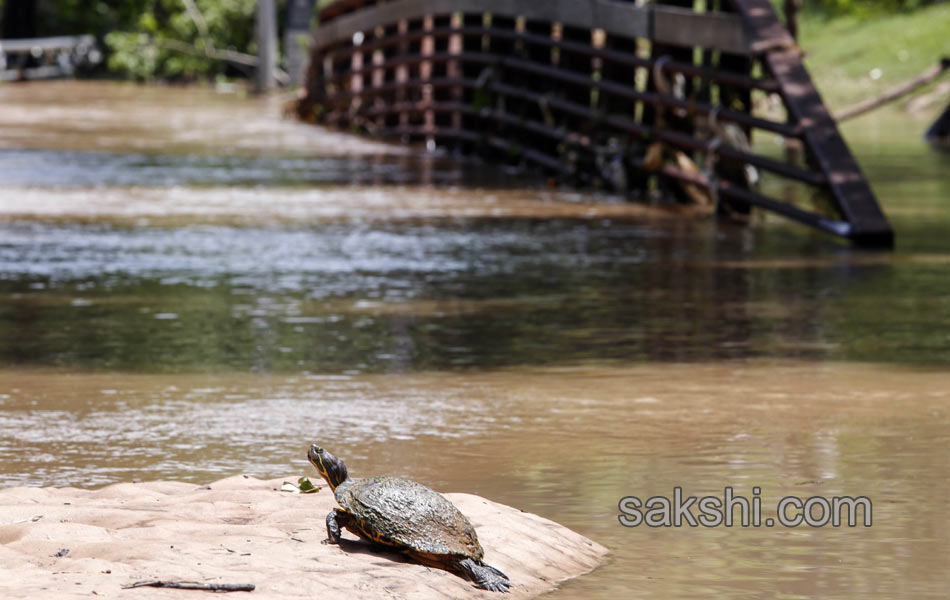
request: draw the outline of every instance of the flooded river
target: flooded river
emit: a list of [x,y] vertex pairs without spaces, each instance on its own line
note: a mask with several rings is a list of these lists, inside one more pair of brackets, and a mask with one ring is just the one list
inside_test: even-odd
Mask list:
[[[774,218],[760,219],[748,228],[621,203],[617,198],[550,189],[528,175],[380,146],[280,119],[280,99],[254,100],[215,92],[96,83],[0,85],[0,485],[100,486],[119,481],[173,479],[204,483],[240,472],[260,477],[314,475],[304,456],[309,442],[319,441],[343,458],[354,475],[390,473],[413,477],[442,490],[476,493],[558,521],[610,547],[609,564],[552,594],[552,599],[611,598],[944,598],[950,585],[950,222],[950,155],[931,153],[919,141],[927,120],[887,112],[846,129],[898,233],[895,253],[863,252]],[[783,496],[867,496],[873,503],[872,527],[621,527],[617,502],[624,496],[671,496],[678,485],[686,495],[721,497],[727,485],[748,498],[760,487],[764,517]]]

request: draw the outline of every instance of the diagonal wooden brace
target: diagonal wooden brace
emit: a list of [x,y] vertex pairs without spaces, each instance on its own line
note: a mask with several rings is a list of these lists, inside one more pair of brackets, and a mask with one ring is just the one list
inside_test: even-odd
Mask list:
[[891,248],[894,242],[893,231],[865,177],[838,129],[835,121],[827,109],[802,62],[801,54],[791,36],[779,20],[768,0],[732,0],[746,21],[753,49],[762,48],[761,58],[779,84],[780,92],[790,116],[801,127],[806,148],[826,177],[835,207],[850,227],[844,235],[857,244],[872,247]]

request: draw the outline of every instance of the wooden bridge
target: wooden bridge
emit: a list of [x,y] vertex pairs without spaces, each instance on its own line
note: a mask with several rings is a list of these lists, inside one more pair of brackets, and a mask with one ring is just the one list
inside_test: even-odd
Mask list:
[[314,37],[305,98],[298,106],[302,116],[329,125],[382,138],[422,143],[497,160],[531,164],[578,184],[602,186],[641,198],[655,193],[707,206],[721,214],[742,217],[756,206],[866,246],[891,247],[894,235],[867,182],[803,66],[801,52],[767,0],[705,0],[706,10],[695,10],[693,0],[658,0],[650,5],[618,0],[337,0],[322,8]]

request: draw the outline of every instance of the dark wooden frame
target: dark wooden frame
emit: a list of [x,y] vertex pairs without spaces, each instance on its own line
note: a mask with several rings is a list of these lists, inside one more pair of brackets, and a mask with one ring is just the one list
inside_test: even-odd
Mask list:
[[[585,184],[604,180],[598,166],[604,159],[618,161],[630,176],[623,180],[627,193],[650,185],[650,180],[684,182],[708,189],[726,214],[744,213],[754,205],[865,246],[890,247],[894,235],[866,180],[802,65],[799,49],[766,0],[709,0],[710,11],[695,12],[692,0],[662,0],[643,6],[622,0],[339,0],[320,10],[302,113],[330,125],[391,139],[434,143],[503,160],[527,162]],[[771,197],[751,187],[742,173],[743,165],[751,165],[775,177],[804,186],[825,199],[822,209],[805,208],[792,199]],[[763,154],[755,148],[721,143],[721,125],[735,127],[750,137],[766,132],[797,141],[804,149],[804,162]],[[647,164],[647,147],[658,143],[710,166],[690,173],[669,164]],[[753,92],[779,96],[789,118],[783,121],[753,114]],[[673,94],[654,77],[678,78],[683,96]]]

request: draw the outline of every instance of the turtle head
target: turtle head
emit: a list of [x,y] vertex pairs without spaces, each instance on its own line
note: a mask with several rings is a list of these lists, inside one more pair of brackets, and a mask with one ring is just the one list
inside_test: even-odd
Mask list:
[[311,445],[308,454],[308,459],[318,472],[326,481],[333,491],[343,482],[348,478],[347,471],[343,461],[324,449],[315,445]]

